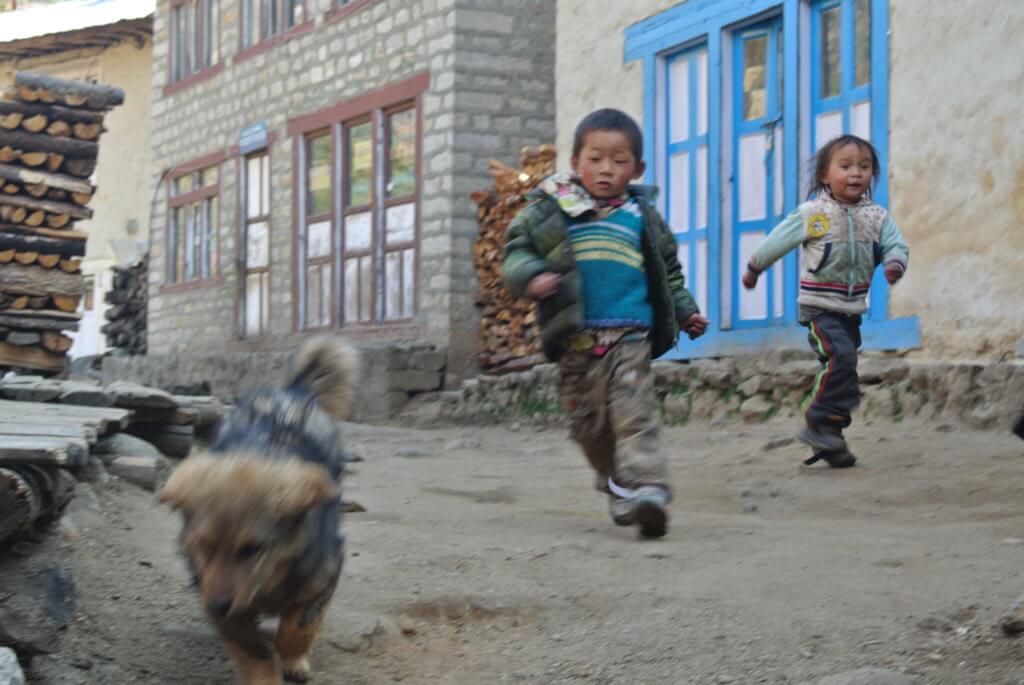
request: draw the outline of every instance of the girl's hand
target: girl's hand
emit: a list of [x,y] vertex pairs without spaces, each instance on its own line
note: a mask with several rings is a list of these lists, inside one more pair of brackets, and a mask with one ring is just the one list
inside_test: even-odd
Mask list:
[[890,285],[893,285],[901,279],[904,274],[904,268],[899,263],[893,262],[886,265],[884,269],[884,274],[887,281]]
[[680,329],[687,333],[691,340],[698,338],[705,333],[710,320],[697,313],[680,322]]
[[561,280],[561,275],[551,272],[546,272],[537,275],[528,282],[525,292],[526,296],[535,300],[544,299],[551,296],[556,292]]
[[755,288],[759,278],[759,274],[753,271],[749,267],[742,278],[742,284],[746,289],[751,290]]

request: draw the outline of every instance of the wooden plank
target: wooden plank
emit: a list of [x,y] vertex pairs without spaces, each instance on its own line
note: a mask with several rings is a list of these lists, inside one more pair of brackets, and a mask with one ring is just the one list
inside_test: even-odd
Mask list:
[[178,405],[177,401],[168,393],[162,390],[124,381],[117,381],[107,386],[107,391],[115,395],[115,406],[133,408],[176,409]]
[[51,319],[68,321],[69,322],[76,322],[81,320],[82,315],[76,312],[66,312],[58,310],[35,310],[13,309],[0,309],[0,315],[11,317],[23,317],[27,318],[32,317],[45,317]]
[[94,186],[89,182],[64,174],[42,171],[34,169],[28,169],[8,164],[0,164],[0,179],[31,185],[41,184],[48,187],[65,190],[73,193],[92,194],[95,190]]
[[[18,120],[19,125],[24,117],[29,116],[43,115],[52,120],[59,120],[74,124],[88,124],[93,125],[102,124],[104,117],[103,113],[70,108],[55,105],[37,104],[16,100],[0,99],[0,122],[5,116],[19,115],[23,118]],[[13,128],[6,125],[5,128]]]
[[37,227],[28,227],[18,224],[8,224],[0,223],[0,232],[28,235],[35,235],[65,239],[66,240],[79,240],[84,242],[88,237],[87,233],[66,229],[53,229]]
[[105,408],[113,406],[115,397],[103,387],[86,383],[71,381],[62,382],[62,391],[58,399],[63,404]]
[[22,348],[8,344],[0,341],[0,366],[6,366],[18,368],[26,368],[54,372],[61,372],[65,370],[67,365],[67,358],[63,355],[56,355],[41,349],[28,347]]
[[[0,129],[0,146],[8,147],[22,151],[23,161],[26,153],[52,153],[62,156],[63,160],[96,160],[98,153],[98,144],[94,141],[88,141],[69,138],[59,138],[39,133],[31,133],[20,130],[14,130]],[[31,166],[39,166],[37,163]]]
[[99,435],[105,434],[111,427],[110,423],[101,418],[75,417],[64,417],[44,414],[19,416],[4,412],[0,412],[0,424],[20,423],[29,426],[58,427],[67,430],[78,429],[84,429],[92,431]]
[[196,423],[199,414],[197,410],[189,408],[167,409],[159,409],[144,407],[134,408],[135,415],[132,426],[151,424],[162,426],[190,426]]
[[13,263],[9,263],[0,270],[0,292],[19,295],[42,296],[62,295],[67,296],[81,296],[84,291],[84,278],[79,274],[72,274],[59,270],[48,270]]
[[33,210],[38,210],[58,215],[65,215],[77,219],[92,219],[93,213],[91,209],[74,204],[19,195],[0,195],[0,203],[5,205]]
[[[124,90],[117,87],[66,80],[35,73],[19,71],[15,73],[15,84],[19,92],[19,99],[30,99],[21,96],[23,90],[31,91],[42,101],[59,101],[69,105],[97,111],[104,110],[123,104],[125,95]],[[45,95],[52,95],[52,100]]]
[[45,423],[15,422],[0,422],[0,441],[5,436],[25,436],[77,438],[92,444],[98,439],[98,430],[92,426],[80,424],[58,424],[51,421]]
[[85,462],[88,456],[88,443],[84,440],[57,437],[11,436],[0,436],[0,465],[21,464],[50,464],[64,466],[74,466]]
[[0,251],[14,250],[18,252],[34,251],[59,257],[72,258],[85,255],[86,241],[64,239],[34,235],[14,234],[0,231]]

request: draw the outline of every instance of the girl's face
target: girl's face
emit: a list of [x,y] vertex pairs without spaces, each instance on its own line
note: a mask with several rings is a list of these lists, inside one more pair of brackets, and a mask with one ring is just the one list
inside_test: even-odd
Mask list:
[[842,202],[853,204],[859,201],[870,188],[873,174],[873,156],[870,149],[862,148],[852,142],[833,151],[828,167],[821,181],[828,188],[836,199]]
[[579,155],[571,160],[574,171],[580,178],[584,187],[594,198],[605,199],[617,197],[624,192],[630,181],[642,175],[645,168],[644,163],[636,159],[630,139],[623,132],[594,130],[585,135]]

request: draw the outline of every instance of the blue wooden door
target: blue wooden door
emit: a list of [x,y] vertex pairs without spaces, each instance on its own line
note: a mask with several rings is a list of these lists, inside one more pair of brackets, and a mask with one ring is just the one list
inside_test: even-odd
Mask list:
[[783,31],[781,18],[774,18],[734,32],[733,48],[732,119],[732,187],[730,227],[726,237],[730,264],[722,298],[731,304],[724,326],[735,329],[762,327],[782,323],[784,312],[783,263],[773,266],[751,291],[744,289],[740,281],[751,255],[783,215],[783,172],[782,79]]

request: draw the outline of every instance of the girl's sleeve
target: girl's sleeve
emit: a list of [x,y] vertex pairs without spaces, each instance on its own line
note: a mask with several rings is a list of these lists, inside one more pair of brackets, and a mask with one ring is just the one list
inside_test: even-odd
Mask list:
[[881,244],[884,266],[894,263],[898,264],[905,272],[909,259],[909,249],[900,230],[888,213],[881,227]]
[[790,251],[801,245],[807,238],[804,219],[801,210],[797,208],[775,227],[755,251],[749,262],[749,268],[756,273],[760,273],[764,271]]

